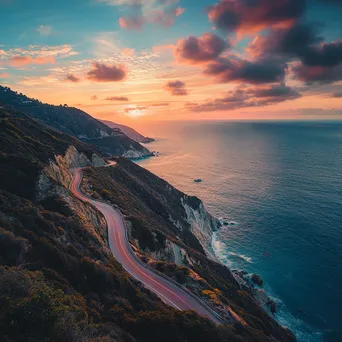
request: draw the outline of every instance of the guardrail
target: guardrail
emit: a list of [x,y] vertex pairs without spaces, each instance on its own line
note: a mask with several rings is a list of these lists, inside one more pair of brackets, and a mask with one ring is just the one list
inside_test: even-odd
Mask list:
[[[228,322],[230,321],[223,317],[215,311],[205,302],[200,298],[184,286],[177,282],[175,280],[161,272],[153,268],[149,265],[145,263],[137,256],[133,250],[129,241],[128,232],[128,228],[126,223],[121,212],[117,209],[120,213],[120,217],[124,226],[125,237],[128,243],[127,245],[132,257],[142,266],[145,268],[147,268],[154,273],[168,281],[176,286],[181,289],[196,300],[203,306],[220,321],[223,323]],[[109,205],[113,208],[113,204],[103,200],[99,199],[94,199],[83,193],[84,197],[91,201],[97,201]],[[80,191],[80,186],[83,175],[82,171],[80,169],[80,183],[77,185]],[[69,186],[69,190],[72,183],[72,181]],[[73,172],[71,173],[75,176]],[[108,243],[109,245],[109,240]]]

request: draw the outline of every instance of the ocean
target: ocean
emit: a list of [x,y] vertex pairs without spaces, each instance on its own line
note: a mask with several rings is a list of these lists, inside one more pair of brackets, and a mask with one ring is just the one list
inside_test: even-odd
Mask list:
[[[342,122],[218,122],[172,123],[147,125],[142,132],[156,138],[156,142],[148,145],[149,149],[160,152],[160,156],[139,161],[138,164],[165,179],[173,185],[186,193],[201,198],[209,212],[219,218],[223,218],[230,224],[214,234],[212,244],[218,258],[231,269],[241,269],[258,274],[263,278],[267,292],[277,301],[279,310],[275,317],[281,324],[290,328],[296,335],[299,342],[319,341],[342,342],[342,134]],[[194,179],[203,179],[202,183],[195,183]]]

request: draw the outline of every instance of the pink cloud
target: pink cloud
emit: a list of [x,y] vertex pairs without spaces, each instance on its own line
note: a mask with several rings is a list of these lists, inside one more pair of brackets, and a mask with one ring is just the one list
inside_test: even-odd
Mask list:
[[27,56],[22,56],[16,55],[18,56],[13,56],[10,60],[10,65],[14,67],[20,67],[32,64],[38,64],[36,65],[47,64],[54,64],[55,60],[53,56],[44,56],[33,58],[35,57]]
[[11,76],[7,73],[0,73],[0,78],[8,78]]
[[210,33],[206,33],[198,38],[194,36],[190,36],[184,39],[179,40],[175,52],[175,56],[178,61],[183,63],[194,64],[205,63],[217,59],[226,49],[230,47],[229,43],[218,36],[214,34]]
[[266,106],[300,98],[301,94],[294,89],[282,84],[275,85],[270,85],[258,87],[252,86],[253,87],[240,86],[233,90],[228,92],[225,97],[213,99],[211,99],[200,104],[196,103],[190,103],[186,104],[186,108],[192,111],[199,112],[205,112],[231,110],[242,108]]
[[135,52],[135,50],[130,48],[125,48],[122,50],[122,54],[128,57],[130,57],[134,56]]
[[80,82],[80,78],[79,78],[72,74],[67,74],[65,80],[68,81],[75,83]]
[[102,63],[93,63],[93,69],[87,73],[87,78],[92,81],[99,82],[114,82],[121,81],[125,79],[127,75],[126,67],[123,65],[106,65]]
[[208,16],[211,22],[219,28],[228,31],[236,31],[246,33],[253,33],[271,27],[290,27],[295,21],[295,20],[302,16],[305,10],[306,2],[305,0],[253,0],[222,0],[213,6],[210,6],[208,10]]
[[140,15],[141,16],[128,16],[119,18],[119,24],[121,28],[124,28],[129,30],[133,30],[140,31],[146,22],[146,20],[144,16]]
[[185,87],[185,83],[179,80],[175,80],[177,81],[170,81],[166,84],[165,89],[170,92],[171,95],[178,96],[183,96],[188,95],[188,93]]

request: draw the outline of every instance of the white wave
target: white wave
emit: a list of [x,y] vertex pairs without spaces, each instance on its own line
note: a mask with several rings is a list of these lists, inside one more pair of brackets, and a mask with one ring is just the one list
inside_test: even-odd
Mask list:
[[249,263],[253,263],[253,262],[252,258],[245,255],[232,252],[228,252],[228,254],[236,258],[239,258],[244,260]]

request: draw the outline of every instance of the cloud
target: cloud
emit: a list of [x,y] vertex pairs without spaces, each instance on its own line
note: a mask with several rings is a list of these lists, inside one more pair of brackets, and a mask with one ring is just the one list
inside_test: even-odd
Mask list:
[[299,80],[309,85],[316,84],[329,84],[337,82],[342,80],[342,65],[332,67],[316,66],[307,66],[300,62],[298,62],[292,66],[291,70],[294,77]]
[[185,8],[178,7],[177,8],[164,11],[165,10],[157,10],[153,11],[151,17],[148,21],[159,25],[165,27],[169,27],[173,25],[175,21],[176,17],[177,17],[181,15],[185,12]]
[[301,59],[304,65],[311,66],[334,67],[342,63],[342,41],[337,41],[330,43],[324,43],[319,46],[309,47],[302,53]]
[[35,30],[42,36],[49,36],[52,32],[52,26],[46,25],[41,25]]
[[334,98],[342,98],[342,91],[338,91],[340,92],[335,92],[331,94],[331,97]]
[[294,21],[303,15],[306,7],[306,0],[278,0],[274,1],[268,0],[221,0],[216,5],[208,7],[208,16],[211,22],[220,29],[227,31],[234,31],[246,33],[250,33],[260,31],[267,28],[274,27],[287,27],[292,25]]
[[187,103],[186,108],[192,111],[199,112],[221,111],[226,110],[233,110],[241,108],[265,106],[280,103],[285,101],[297,99],[301,96],[296,90],[283,84],[276,85],[259,87],[250,87],[242,86],[237,88],[232,91],[228,92],[226,96],[222,98],[212,99],[201,104],[193,103]]
[[105,98],[105,100],[110,101],[129,101],[128,97],[124,96],[112,96],[114,97],[109,97]]
[[272,30],[268,35],[256,37],[247,49],[248,54],[255,58],[280,58],[287,62],[294,61],[293,66],[293,75],[299,80],[308,84],[316,84],[333,83],[342,79],[341,68],[342,70],[342,40],[328,43],[319,34],[317,25],[298,23],[292,27],[287,29],[280,29]]
[[43,64],[54,64],[55,60],[53,56],[43,56],[39,57],[23,56],[17,55],[12,57],[11,56],[9,63],[12,67],[21,67],[26,66],[32,64],[40,65]]
[[228,82],[236,82],[257,84],[282,82],[285,77],[286,64],[282,63],[277,60],[267,59],[252,61],[245,60],[235,56],[231,56],[227,58],[221,58],[207,65],[206,69],[204,70],[204,74],[207,75],[215,76],[219,82],[225,83]]
[[185,87],[185,83],[179,80],[175,80],[177,81],[170,81],[166,84],[165,89],[171,93],[171,95],[178,96],[183,96],[188,95],[188,93]]
[[92,81],[99,82],[114,82],[121,81],[125,79],[127,75],[127,72],[125,66],[121,64],[119,65],[106,65],[102,63],[96,62],[97,63],[93,63],[93,69],[87,73],[87,78]]
[[148,105],[151,107],[159,107],[168,106],[171,104],[167,102],[163,102],[161,103],[156,103]]
[[146,19],[142,16],[127,16],[119,18],[119,24],[121,28],[124,28],[129,30],[133,30],[140,31],[146,22]]
[[254,57],[262,57],[275,55],[279,55],[285,57],[300,57],[313,45],[322,42],[323,38],[318,35],[318,26],[298,23],[287,29],[272,29],[268,35],[258,36],[254,39],[247,49],[248,54]]
[[62,45],[53,46],[43,45],[30,45],[25,48],[20,48],[0,49],[0,57],[9,59],[13,57],[20,56],[24,57],[29,56],[34,58],[39,57],[55,57],[64,58],[74,56],[80,54],[72,49],[74,48],[66,43]]
[[0,78],[8,78],[11,76],[7,73],[0,73]]
[[67,74],[65,80],[68,81],[73,82],[75,83],[80,82],[80,78],[79,78],[72,74]]
[[143,111],[149,108],[145,106],[135,106],[137,107],[133,107],[125,108],[125,113],[129,113],[128,114],[132,112],[139,111]]
[[206,33],[198,38],[194,36],[190,36],[184,39],[179,40],[176,47],[175,52],[175,56],[178,61],[184,63],[196,64],[203,63],[214,60],[220,56],[226,49],[230,47],[229,43],[218,36],[214,34],[210,33]]
[[129,57],[133,57],[135,53],[135,49],[129,48],[125,48],[122,50],[122,54],[125,56]]
[[180,0],[109,0],[99,0],[100,2],[104,2],[110,5],[121,6],[123,10],[127,12],[127,14],[119,18],[119,24],[121,28],[139,31],[145,24],[150,23],[156,24],[164,27],[168,27],[174,24],[176,18],[184,13],[185,9],[181,7],[174,7]]

